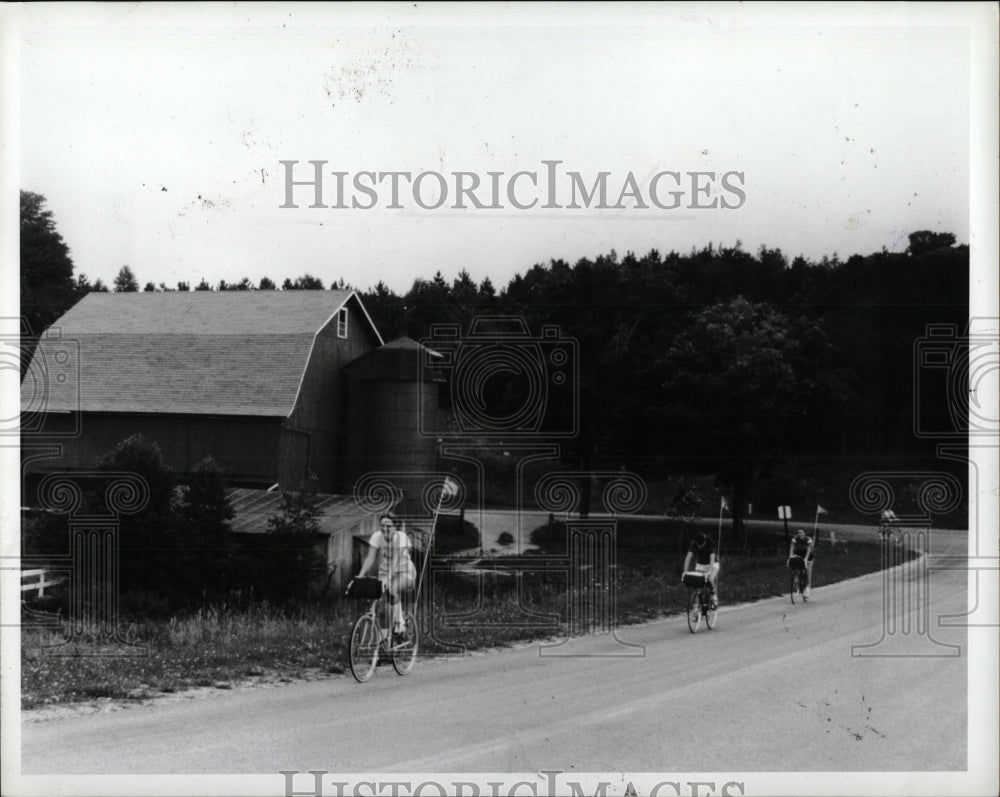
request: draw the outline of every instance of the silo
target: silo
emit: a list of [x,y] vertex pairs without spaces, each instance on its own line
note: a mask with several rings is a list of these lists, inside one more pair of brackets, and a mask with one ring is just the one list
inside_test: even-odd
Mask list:
[[437,469],[438,441],[435,434],[421,434],[422,430],[432,431],[438,428],[439,392],[443,377],[430,365],[439,355],[409,337],[401,337],[349,363],[345,368],[347,392],[345,487],[350,490],[361,476],[374,472],[413,473],[417,482],[421,473],[431,473]]

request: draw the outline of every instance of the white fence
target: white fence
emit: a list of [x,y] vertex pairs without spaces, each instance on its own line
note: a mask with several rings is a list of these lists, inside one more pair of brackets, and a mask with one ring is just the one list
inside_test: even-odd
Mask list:
[[[46,588],[55,586],[64,583],[67,579],[63,577],[50,578],[49,572],[45,569],[21,570],[21,577],[22,581],[21,588],[21,593],[37,592],[37,597],[44,597]],[[26,596],[22,597],[31,597],[30,595]]]

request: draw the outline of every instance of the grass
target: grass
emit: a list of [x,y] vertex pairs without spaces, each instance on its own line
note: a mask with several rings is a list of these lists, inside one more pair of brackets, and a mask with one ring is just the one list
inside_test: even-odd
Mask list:
[[[146,655],[123,657],[94,656],[94,639],[60,648],[70,655],[46,655],[43,646],[60,643],[64,637],[56,630],[22,630],[22,708],[30,708],[104,698],[138,700],[198,687],[230,688],[248,680],[284,681],[342,673],[346,665],[345,646],[350,627],[359,610],[353,602],[339,600],[291,609],[264,604],[238,608],[217,605],[165,621],[148,619],[120,624],[125,639],[146,647]],[[435,633],[423,637],[421,651],[430,654],[497,646],[565,633],[568,615],[567,575],[563,573],[525,573],[519,594],[511,574],[485,571],[478,573],[440,573],[434,578]],[[665,528],[661,521],[656,528],[625,524],[621,531],[615,584],[617,623],[628,624],[682,612],[687,594],[680,581],[684,535],[675,528]],[[724,603],[751,601],[784,594],[787,590],[786,552],[780,538],[762,536],[753,554],[724,553],[719,589]],[[881,551],[877,545],[853,542],[831,548],[825,543],[817,551],[814,587],[875,571],[881,568]]]
[[62,647],[63,655],[46,655],[41,646],[58,644],[64,637],[55,631],[26,630],[22,632],[22,706],[26,708],[102,697],[136,699],[198,687],[226,687],[247,679],[265,677],[274,680],[290,680],[312,672],[343,673],[345,629],[353,619],[348,605],[306,607],[290,612],[266,604],[248,609],[206,608],[188,616],[172,618],[167,623],[148,620],[137,623],[122,622],[122,632],[129,642],[146,647],[146,654],[123,657],[95,656],[91,639]]

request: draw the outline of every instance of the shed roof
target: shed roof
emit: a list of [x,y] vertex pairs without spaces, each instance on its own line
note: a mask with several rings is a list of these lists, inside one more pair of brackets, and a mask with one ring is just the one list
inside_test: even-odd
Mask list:
[[382,340],[354,291],[294,291],[215,291],[88,294],[56,322],[37,348],[28,377],[22,384],[22,410],[203,414],[285,417],[292,411],[315,337],[348,302],[356,306],[378,343]]
[[[273,491],[246,489],[232,489],[226,493],[234,512],[234,516],[230,524],[231,531],[239,533],[264,533],[268,531],[268,519],[281,513],[282,493],[278,491]],[[358,505],[353,496],[341,496],[317,493],[314,497],[318,516],[318,523],[321,533],[331,534],[348,530],[365,518],[375,513]]]

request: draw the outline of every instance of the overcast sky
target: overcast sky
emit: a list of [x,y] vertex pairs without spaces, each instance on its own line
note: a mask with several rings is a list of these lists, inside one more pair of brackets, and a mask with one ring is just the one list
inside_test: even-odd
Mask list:
[[[903,250],[913,230],[948,231],[969,242],[970,116],[970,39],[967,14],[948,5],[829,6],[819,10],[787,6],[493,7],[174,6],[110,4],[19,8],[20,187],[46,196],[79,271],[108,282],[128,263],[142,284],[294,277],[306,272],[366,288],[381,280],[400,293],[439,269],[449,281],[464,267],[478,281],[487,276],[499,287],[537,262],[652,249],[685,251],[710,244],[778,247],[791,258]],[[310,160],[326,160],[325,172],[346,171],[349,206],[356,172],[475,172],[501,172],[501,208],[420,208],[404,183],[402,209],[391,208],[387,182],[372,209],[311,208],[312,188],[295,188],[296,209],[286,208],[283,160],[300,160],[296,179],[311,178]],[[612,206],[630,172],[644,193],[656,172],[714,172],[717,179],[701,200],[740,200],[717,183],[723,173],[739,172],[744,199],[737,208],[690,209],[690,190],[679,208],[543,208],[545,193],[520,180],[521,202],[540,197],[533,210],[519,210],[506,203],[505,181],[517,171],[535,172],[544,186],[544,160],[561,160],[559,191],[569,190],[565,171],[578,171],[588,186],[605,171]],[[323,197],[333,205],[334,177],[327,177]]]

